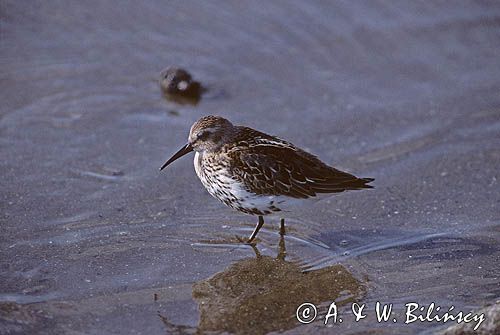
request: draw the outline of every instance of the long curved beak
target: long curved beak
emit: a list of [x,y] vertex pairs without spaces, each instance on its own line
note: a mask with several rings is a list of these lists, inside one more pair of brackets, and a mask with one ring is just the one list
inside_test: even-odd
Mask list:
[[168,160],[163,165],[160,169],[161,171],[171,163],[181,157],[187,154],[193,150],[192,146],[189,143],[184,146],[177,152]]

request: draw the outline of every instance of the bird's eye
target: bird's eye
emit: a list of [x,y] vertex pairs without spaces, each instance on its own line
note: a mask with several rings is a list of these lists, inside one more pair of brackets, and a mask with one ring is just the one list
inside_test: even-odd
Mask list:
[[198,136],[198,140],[205,140],[209,137],[210,133],[211,132],[206,131],[204,132],[199,135]]

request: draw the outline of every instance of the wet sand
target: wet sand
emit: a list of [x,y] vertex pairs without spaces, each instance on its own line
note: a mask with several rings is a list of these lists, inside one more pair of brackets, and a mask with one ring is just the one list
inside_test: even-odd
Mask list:
[[[311,333],[344,333],[409,334],[437,331],[452,324],[420,322],[404,324],[404,305],[410,301],[470,312],[500,299],[500,57],[500,6],[494,2],[368,2],[320,4],[277,2],[257,6],[151,1],[146,3],[42,2],[3,1],[0,7],[0,156],[0,333],[164,334],[203,331]],[[288,220],[287,236],[280,242],[278,222],[269,221],[260,232],[257,250],[238,243],[235,235],[248,236],[257,218],[235,213],[210,197],[195,176],[191,157],[180,160],[160,174],[158,168],[186,139],[191,122],[206,114],[215,114],[281,137],[312,152],[331,165],[363,177],[375,177],[375,189],[330,196]],[[170,64],[188,69],[209,90],[195,106],[165,100],[158,84],[158,73]],[[346,322],[325,328],[321,320],[302,326],[291,313],[304,298],[318,305],[321,316],[334,298]],[[372,310],[376,302],[393,303],[398,322],[377,323],[373,314],[355,323],[349,307],[353,300]]]

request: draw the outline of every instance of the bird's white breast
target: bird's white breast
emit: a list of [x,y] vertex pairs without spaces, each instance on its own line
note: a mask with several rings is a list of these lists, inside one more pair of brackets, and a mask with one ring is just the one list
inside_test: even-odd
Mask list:
[[279,212],[285,210],[283,207],[289,198],[284,196],[266,195],[258,195],[248,191],[242,183],[231,177],[230,172],[224,164],[215,164],[204,160],[203,154],[196,152],[194,160],[194,165],[196,173],[204,186],[211,195],[229,206],[240,211],[250,214],[267,215],[275,212]]

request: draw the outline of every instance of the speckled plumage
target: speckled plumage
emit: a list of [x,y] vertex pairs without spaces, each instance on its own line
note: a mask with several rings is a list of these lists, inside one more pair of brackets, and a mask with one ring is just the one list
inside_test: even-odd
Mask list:
[[[232,208],[248,214],[259,215],[259,225],[263,224],[262,216],[272,214],[286,210],[290,200],[305,199],[311,198],[323,193],[335,193],[373,187],[367,184],[374,179],[368,178],[358,178],[348,173],[340,171],[323,163],[315,156],[310,154],[288,142],[247,127],[235,126],[226,119],[215,116],[208,116],[200,119],[191,128],[188,144],[169,160],[162,168],[191,150],[196,150],[194,162],[196,172],[202,183],[210,194]],[[250,240],[254,238],[260,228],[258,224]]]

